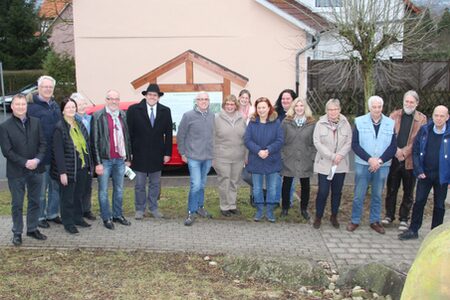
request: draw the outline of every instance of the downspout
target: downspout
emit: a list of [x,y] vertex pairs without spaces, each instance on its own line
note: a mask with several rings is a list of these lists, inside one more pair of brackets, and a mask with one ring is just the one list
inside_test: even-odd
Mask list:
[[297,96],[299,92],[300,70],[299,57],[308,50],[316,46],[320,41],[320,34],[319,32],[314,35],[314,37],[315,41],[309,44],[305,47],[299,50],[296,54],[296,87],[295,89]]

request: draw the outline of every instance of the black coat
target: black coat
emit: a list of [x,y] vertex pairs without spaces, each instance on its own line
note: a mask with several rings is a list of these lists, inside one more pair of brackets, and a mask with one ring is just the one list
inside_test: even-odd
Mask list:
[[146,100],[144,98],[140,103],[130,106],[127,112],[127,120],[131,142],[133,155],[132,162],[132,169],[141,172],[154,172],[162,170],[163,166],[163,156],[172,156],[172,121],[171,112],[169,108],[157,102],[156,117],[154,127],[151,126],[150,119],[147,110]]
[[[51,177],[59,183],[61,174],[67,174],[69,182],[74,182],[76,178],[76,174],[77,170],[81,169],[81,161],[76,151],[75,146],[70,135],[70,125],[65,120],[61,120],[56,124],[53,139],[53,146],[51,168]],[[86,142],[86,146],[88,153],[85,160],[86,167],[90,170],[91,168],[91,160],[89,140],[89,136],[87,130],[81,121],[76,120],[79,128]]]
[[[46,153],[46,139],[39,120],[38,118],[28,117],[24,127],[20,119],[13,116],[0,125],[0,145],[4,156],[7,160],[7,178],[21,178],[29,172],[36,172],[41,173],[45,170],[43,161]],[[41,162],[35,170],[31,171],[25,167],[26,161],[35,158],[39,159]]]

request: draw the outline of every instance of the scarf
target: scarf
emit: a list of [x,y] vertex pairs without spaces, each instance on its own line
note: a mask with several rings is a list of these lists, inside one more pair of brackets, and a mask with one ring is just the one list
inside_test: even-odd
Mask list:
[[[88,155],[86,142],[83,135],[76,122],[74,122],[74,126],[70,126],[70,130],[69,133],[76,150],[81,161],[81,167],[84,168],[86,163],[85,162],[85,155]],[[70,123],[66,119],[66,122]]]
[[125,159],[126,158],[126,154],[124,136],[123,131],[122,124],[119,118],[120,114],[120,110],[112,111],[107,107],[105,107],[107,113],[112,117],[113,123],[113,127],[114,133],[113,133],[115,149],[116,153],[118,153],[121,157]]
[[303,126],[306,122],[306,117],[304,116],[300,118],[295,118],[295,121],[298,127],[299,127]]

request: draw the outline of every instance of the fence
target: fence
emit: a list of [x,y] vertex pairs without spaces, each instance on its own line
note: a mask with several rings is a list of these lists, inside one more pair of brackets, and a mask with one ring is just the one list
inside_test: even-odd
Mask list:
[[[430,116],[434,107],[439,104],[450,105],[450,61],[418,61],[414,62],[397,60],[390,62],[381,62],[377,64],[376,73],[377,89],[376,94],[384,98],[384,112],[387,113],[402,106],[403,93],[412,89],[417,91],[421,99],[419,106],[419,110]],[[343,113],[351,115],[361,115],[364,111],[364,97],[362,91],[362,81],[358,73],[342,74],[345,69],[341,65],[346,61],[326,61],[308,60],[308,87],[307,94],[308,100],[314,112],[321,115],[324,111],[324,105],[329,98],[337,98],[341,100]]]

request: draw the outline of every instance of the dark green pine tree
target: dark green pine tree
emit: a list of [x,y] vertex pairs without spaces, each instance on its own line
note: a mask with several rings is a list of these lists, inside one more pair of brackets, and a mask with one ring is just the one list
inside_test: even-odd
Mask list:
[[41,68],[42,61],[46,54],[47,50],[47,42],[46,38],[40,35],[40,22],[35,9],[35,0],[0,0],[0,60],[3,64],[3,69],[8,70],[37,69]]

